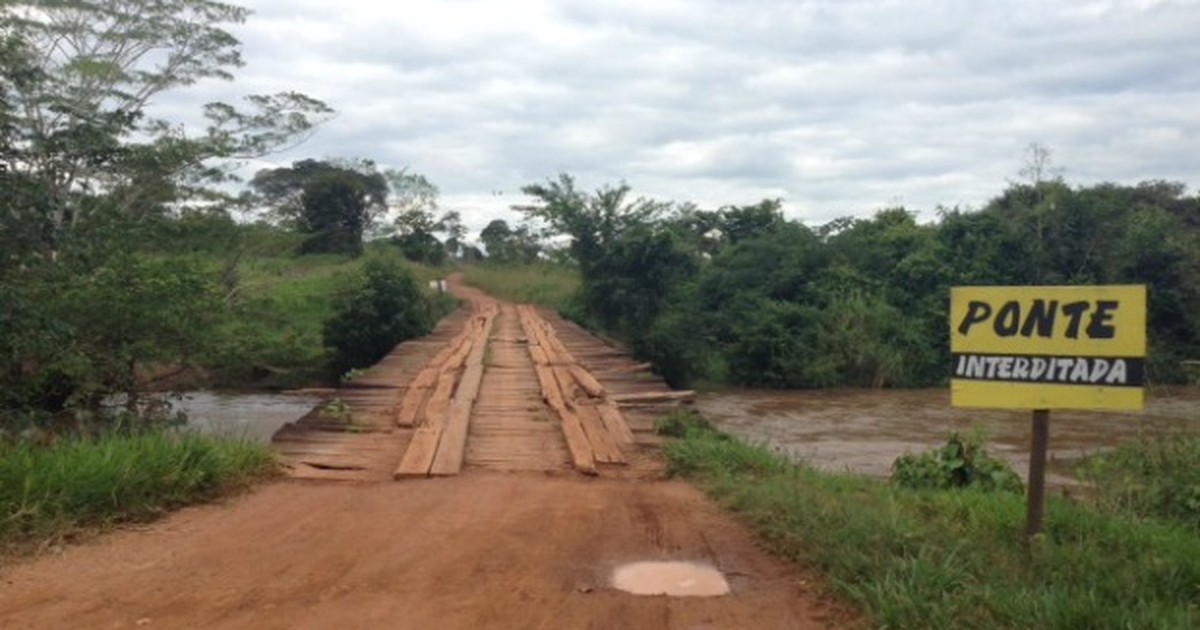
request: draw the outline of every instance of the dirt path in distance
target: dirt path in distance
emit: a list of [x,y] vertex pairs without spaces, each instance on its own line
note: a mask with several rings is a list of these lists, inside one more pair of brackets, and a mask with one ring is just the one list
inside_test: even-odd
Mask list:
[[[439,630],[461,628],[791,629],[845,627],[856,619],[842,606],[819,597],[810,574],[764,551],[752,533],[688,484],[639,475],[589,478],[570,469],[568,455],[549,417],[527,418],[524,414],[542,414],[512,304],[501,304],[502,316],[494,330],[463,472],[455,477],[366,482],[292,479],[271,483],[221,504],[188,508],[149,526],[122,530],[55,555],[24,562],[0,572],[0,628],[358,628]],[[620,564],[645,560],[684,560],[708,563],[725,573],[732,593],[710,599],[631,595],[610,587],[610,573]],[[635,461],[630,468],[653,470]]]

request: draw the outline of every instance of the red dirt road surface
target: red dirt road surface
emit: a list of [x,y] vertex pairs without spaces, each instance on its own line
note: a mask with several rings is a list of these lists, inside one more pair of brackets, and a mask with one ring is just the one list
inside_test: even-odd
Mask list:
[[[21,563],[0,573],[0,628],[414,628],[422,630],[465,628],[627,628],[732,629],[845,627],[856,619],[841,606],[819,597],[808,573],[766,553],[747,529],[686,483],[663,480],[649,423],[657,411],[637,405],[638,401],[675,399],[617,352],[549,314],[539,314],[538,334],[526,336],[516,307],[500,302],[484,348],[478,344],[468,358],[457,362],[445,349],[459,336],[462,350],[479,341],[461,341],[473,314],[451,317],[429,338],[403,345],[343,395],[357,421],[347,430],[314,414],[275,438],[295,478],[271,483],[221,504],[187,508],[151,526],[122,530],[57,554]],[[710,564],[724,573],[732,592],[709,598],[631,595],[611,587],[611,572],[621,564],[650,560],[683,560]],[[420,449],[435,449],[435,461],[462,461],[461,472],[452,476],[392,476],[418,434],[437,430],[442,437],[425,435]],[[429,377],[460,379],[408,395],[408,387],[426,367]],[[441,418],[416,417],[409,428],[398,422],[406,399]],[[493,303],[477,292],[456,286],[455,291],[479,307]]]

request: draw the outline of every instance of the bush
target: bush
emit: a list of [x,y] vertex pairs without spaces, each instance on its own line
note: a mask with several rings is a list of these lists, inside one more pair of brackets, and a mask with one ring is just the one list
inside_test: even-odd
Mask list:
[[656,421],[654,426],[656,434],[662,436],[678,438],[686,437],[691,431],[704,431],[711,432],[715,429],[703,416],[693,409],[680,409],[672,412]]
[[1006,462],[990,457],[983,448],[982,441],[977,438],[964,440],[955,432],[949,438],[945,445],[918,455],[905,454],[893,462],[893,481],[902,486],[917,489],[934,489],[973,488],[987,491],[1024,492],[1021,479]]
[[1128,511],[1140,516],[1157,516],[1174,520],[1200,532],[1200,437],[1176,435],[1140,439],[1135,442],[1123,444],[1112,451],[1089,458],[1081,469],[1081,475],[1094,485],[1098,507],[1110,511]]
[[334,315],[324,324],[324,343],[331,351],[331,367],[337,375],[352,369],[369,366],[377,362],[401,342],[431,332],[434,318],[432,305],[410,272],[400,263],[391,259],[380,257],[366,261],[361,280],[341,296],[340,305]]

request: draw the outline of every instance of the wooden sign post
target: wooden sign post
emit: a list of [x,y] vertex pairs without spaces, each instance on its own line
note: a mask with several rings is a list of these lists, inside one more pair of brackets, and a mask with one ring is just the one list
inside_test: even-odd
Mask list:
[[957,287],[952,289],[950,326],[952,362],[951,396],[952,406],[1033,410],[1026,532],[1031,536],[1040,532],[1044,506],[1044,485],[1051,409],[1134,410],[1143,408],[1146,346],[1146,288],[1138,286],[1026,287]]

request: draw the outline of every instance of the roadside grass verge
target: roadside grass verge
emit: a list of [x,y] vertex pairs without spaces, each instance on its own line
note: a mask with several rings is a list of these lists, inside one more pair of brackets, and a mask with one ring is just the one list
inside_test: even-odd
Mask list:
[[969,490],[914,490],[856,475],[824,473],[793,463],[763,447],[746,444],[697,423],[675,429],[683,435],[664,446],[670,474],[687,477],[753,525],[774,552],[823,571],[832,589],[858,606],[870,617],[872,626],[895,628],[1184,628],[1200,626],[1200,532],[1163,519],[1097,510],[1061,499],[1048,499],[1043,533],[1028,543],[1024,536],[1025,500],[1018,494]]
[[173,509],[193,503],[206,501],[248,486],[252,481],[270,476],[278,470],[278,463],[269,447],[248,441],[158,430],[135,432],[112,432],[96,437],[67,437],[47,446],[25,443],[0,443],[0,540],[6,553],[26,551],[38,545],[70,538],[80,532],[124,523],[150,521]]
[[495,297],[513,302],[533,304],[561,312],[569,309],[580,285],[580,277],[577,270],[559,265],[547,263],[496,266],[478,265],[463,268],[463,275],[466,283],[478,288]]
[[1080,465],[1081,476],[1091,482],[1095,489],[1094,498],[1096,508],[1108,512],[1127,512],[1143,516],[1156,516],[1176,521],[1200,534],[1200,436],[1169,433],[1152,437],[1144,436],[1135,441],[1121,444],[1113,450],[1086,458]]

